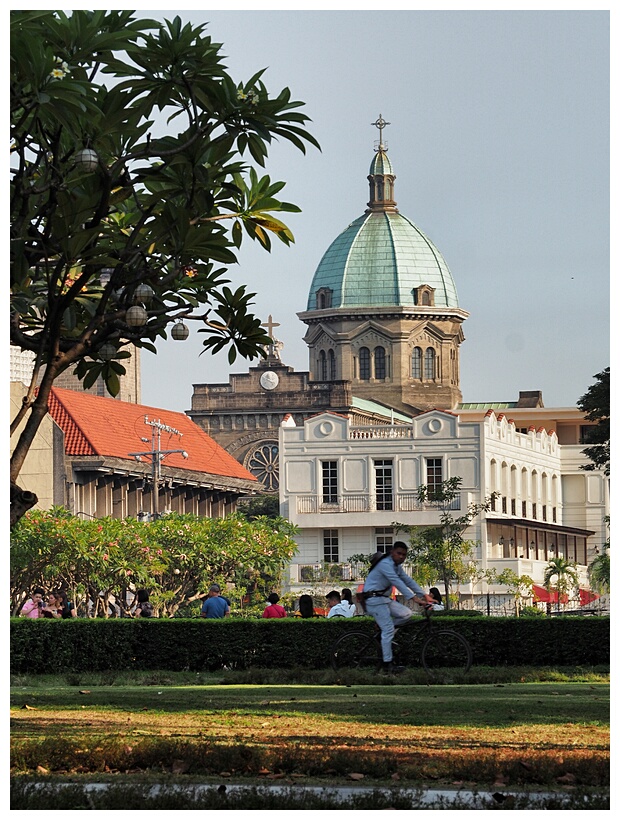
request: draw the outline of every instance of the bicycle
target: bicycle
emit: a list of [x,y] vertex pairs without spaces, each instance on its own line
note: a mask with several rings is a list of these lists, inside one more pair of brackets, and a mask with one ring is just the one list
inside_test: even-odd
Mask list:
[[[406,642],[412,644],[421,643],[420,658],[422,665],[430,679],[437,679],[451,672],[467,673],[471,667],[473,656],[471,646],[461,634],[451,629],[438,629],[433,626],[431,615],[432,610],[428,610],[422,620],[410,620],[405,624],[396,628],[392,645],[394,663],[399,665],[407,648],[402,641],[404,631],[416,630],[412,639]],[[378,670],[382,667],[381,634],[377,625],[372,635],[360,630],[347,632],[335,641],[330,648],[330,658],[332,667],[336,672],[345,669],[359,669]]]

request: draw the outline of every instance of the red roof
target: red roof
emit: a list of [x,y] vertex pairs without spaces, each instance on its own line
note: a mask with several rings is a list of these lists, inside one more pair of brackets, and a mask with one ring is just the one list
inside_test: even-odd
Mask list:
[[[52,388],[48,405],[50,414],[65,435],[65,451],[67,455],[94,455],[131,459],[130,453],[150,451],[152,427],[145,423],[145,416],[151,421],[157,421],[182,433],[182,437],[162,430],[159,446],[160,450],[181,449],[189,454],[185,460],[180,453],[166,455],[164,464],[171,467],[246,480],[256,480],[254,476],[241,465],[200,427],[183,413],[96,396],[92,394],[60,388]],[[145,462],[150,464],[150,458],[146,455]]]

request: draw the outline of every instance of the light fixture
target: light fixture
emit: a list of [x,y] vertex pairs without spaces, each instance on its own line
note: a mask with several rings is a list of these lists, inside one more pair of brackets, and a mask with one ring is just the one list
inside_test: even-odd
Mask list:
[[534,551],[536,549],[536,545],[535,541],[532,540],[530,543],[530,550]]
[[509,539],[509,545],[511,549],[514,545],[514,539],[512,538]]
[[97,354],[100,359],[104,361],[111,360],[117,354],[117,349],[114,345],[109,343],[104,343],[100,348]]
[[505,540],[502,534],[499,539],[499,545],[502,546],[504,545]]
[[143,326],[147,323],[148,317],[147,311],[140,305],[133,305],[126,311],[125,320],[126,324],[132,327],[139,327]]
[[109,283],[114,272],[114,268],[102,268],[100,272],[99,277],[100,284],[104,287]]
[[189,328],[179,319],[173,326],[171,331],[171,335],[173,339],[178,341],[182,341],[187,339],[189,335]]
[[134,303],[141,303],[145,305],[150,305],[153,299],[154,291],[148,284],[142,283],[135,289],[133,296]]
[[81,170],[88,172],[92,172],[96,170],[99,164],[99,158],[96,152],[90,148],[84,148],[76,153],[75,158],[75,165]]

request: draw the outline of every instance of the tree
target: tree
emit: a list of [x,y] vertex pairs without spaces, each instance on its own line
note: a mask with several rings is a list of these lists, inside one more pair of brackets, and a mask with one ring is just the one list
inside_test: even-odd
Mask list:
[[132,597],[126,593],[141,587],[148,588],[159,615],[171,617],[179,610],[206,596],[210,584],[216,582],[231,589],[231,597],[238,602],[252,592],[264,599],[273,586],[280,583],[282,572],[297,550],[294,538],[297,529],[284,518],[249,521],[237,514],[215,519],[172,513],[149,523],[128,519],[106,518],[82,521],[60,507],[47,511],[31,510],[11,530],[10,576],[11,614],[18,614],[28,591],[39,585],[46,589],[65,588],[83,615],[109,617],[113,600],[120,614],[126,614]]
[[510,568],[507,568],[497,575],[496,582],[507,587],[509,593],[513,595],[515,602],[515,613],[518,617],[521,607],[521,602],[530,598],[532,594],[533,580],[531,577],[525,574],[519,575]]
[[[610,592],[610,559],[609,552],[610,542],[609,537],[602,546],[602,553],[595,557],[588,567],[588,574],[591,585],[596,591],[603,594]],[[608,528],[609,526],[610,517],[606,515],[605,522]]]
[[[219,48],[201,26],[184,25],[179,17],[163,23],[135,19],[131,11],[11,11],[11,200],[11,343],[34,356],[33,378],[10,431],[24,425],[11,459],[12,524],[38,499],[17,485],[20,469],[46,411],[53,380],[70,367],[88,388],[101,375],[111,395],[118,395],[119,380],[133,345],[156,353],[155,340],[167,337],[167,326],[179,321],[199,321],[205,351],[227,350],[231,364],[238,354],[249,359],[260,357],[271,340],[250,309],[254,295],[243,286],[232,290],[225,267],[235,263],[244,232],[269,252],[273,235],[288,245],[294,241],[290,229],[272,214],[299,211],[299,207],[276,198],[284,185],[256,172],[265,162],[271,140],[283,138],[305,153],[306,144],[319,145],[303,127],[308,118],[286,88],[270,97],[258,71],[247,82],[235,83],[224,67]],[[157,137],[154,123],[165,115],[168,133]]]
[[278,495],[269,495],[265,494],[245,499],[239,499],[236,511],[245,516],[249,522],[264,516],[270,519],[278,518],[280,514]]
[[577,405],[585,414],[586,420],[598,422],[587,433],[585,443],[590,444],[583,452],[593,463],[583,466],[584,470],[604,469],[606,475],[610,475],[610,367],[595,375],[596,381],[578,401]]
[[551,581],[555,578],[556,580],[555,588],[558,596],[558,610],[559,612],[561,599],[566,597],[579,583],[579,575],[576,563],[561,556],[550,559],[545,569],[543,583],[546,589],[550,591],[552,587]]
[[418,498],[421,503],[430,502],[443,508],[438,526],[420,528],[414,525],[392,524],[397,530],[407,532],[410,538],[409,560],[429,569],[435,578],[439,579],[444,585],[446,605],[449,609],[450,594],[452,583],[467,580],[471,575],[470,560],[476,546],[474,542],[463,538],[463,534],[480,513],[489,509],[495,493],[480,504],[469,504],[464,515],[454,517],[449,510],[451,503],[459,496],[462,477],[453,477],[432,488],[422,484],[418,489]]

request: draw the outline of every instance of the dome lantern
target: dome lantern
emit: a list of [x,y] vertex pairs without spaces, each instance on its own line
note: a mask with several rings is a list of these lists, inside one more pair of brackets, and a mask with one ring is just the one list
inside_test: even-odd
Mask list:
[[394,198],[394,184],[395,178],[390,161],[387,155],[387,145],[383,139],[383,129],[391,123],[385,121],[380,113],[378,120],[371,124],[379,129],[380,136],[375,148],[375,156],[371,164],[368,177],[369,185],[369,193],[368,212],[387,211],[398,213]]

